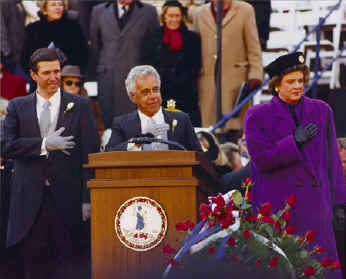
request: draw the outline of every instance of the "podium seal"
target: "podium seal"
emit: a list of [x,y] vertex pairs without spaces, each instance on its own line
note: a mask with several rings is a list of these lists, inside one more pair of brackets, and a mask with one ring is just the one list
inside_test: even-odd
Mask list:
[[164,239],[167,228],[167,218],[165,212],[159,203],[156,201],[146,197],[134,197],[124,202],[119,208],[115,217],[115,230],[120,242],[128,248],[137,251],[146,251],[155,247]]

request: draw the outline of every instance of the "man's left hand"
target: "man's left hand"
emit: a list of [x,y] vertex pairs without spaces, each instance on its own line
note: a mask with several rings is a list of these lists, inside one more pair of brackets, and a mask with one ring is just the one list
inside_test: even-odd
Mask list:
[[249,82],[249,87],[250,91],[252,91],[259,87],[262,83],[262,81],[258,79],[251,79],[247,82]]
[[90,217],[91,210],[90,203],[83,203],[82,206],[82,217],[83,221],[87,221]]

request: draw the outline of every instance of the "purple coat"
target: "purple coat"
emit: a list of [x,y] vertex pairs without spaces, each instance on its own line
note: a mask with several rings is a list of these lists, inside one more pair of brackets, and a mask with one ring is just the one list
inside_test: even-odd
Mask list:
[[[288,105],[274,96],[268,104],[257,105],[248,110],[245,117],[245,132],[248,149],[251,159],[251,169],[254,185],[252,190],[254,207],[258,207],[263,203],[268,201],[272,203],[274,212],[284,208],[287,197],[291,194],[298,196],[298,202],[291,208],[292,215],[291,224],[295,225],[297,234],[304,236],[307,230],[316,230],[316,240],[312,245],[323,245],[324,251],[321,256],[336,259],[337,255],[332,224],[332,205],[346,202],[346,190],[340,157],[337,146],[332,110],[327,104],[319,100],[303,97],[296,108],[298,123],[305,125],[312,122],[318,125],[318,133],[315,137],[298,149],[294,140],[293,135],[296,126],[292,116],[288,110]],[[341,278],[341,272],[333,272],[328,278]]]

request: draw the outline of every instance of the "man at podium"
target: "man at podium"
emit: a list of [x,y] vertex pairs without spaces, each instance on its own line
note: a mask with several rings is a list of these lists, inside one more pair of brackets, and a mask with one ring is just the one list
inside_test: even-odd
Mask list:
[[[151,66],[147,65],[142,65],[132,68],[127,77],[125,83],[129,98],[133,102],[137,105],[137,110],[125,115],[115,117],[113,121],[111,137],[106,147],[106,151],[115,151],[126,150],[130,151],[147,150],[157,150],[180,149],[184,148],[191,151],[201,151],[201,147],[195,134],[189,117],[187,113],[163,110],[161,106],[162,100],[160,88],[161,82],[158,72]],[[169,144],[175,142],[179,144]]]

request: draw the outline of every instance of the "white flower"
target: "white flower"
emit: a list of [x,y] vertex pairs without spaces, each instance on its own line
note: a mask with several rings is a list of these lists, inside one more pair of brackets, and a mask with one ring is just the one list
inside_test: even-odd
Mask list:
[[173,119],[172,124],[172,132],[174,135],[174,130],[178,123],[179,122],[175,119]]
[[73,106],[74,108],[74,104],[75,103],[71,102],[69,103],[68,103],[65,110],[64,109],[64,114],[71,110],[72,110]]

